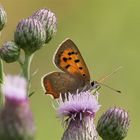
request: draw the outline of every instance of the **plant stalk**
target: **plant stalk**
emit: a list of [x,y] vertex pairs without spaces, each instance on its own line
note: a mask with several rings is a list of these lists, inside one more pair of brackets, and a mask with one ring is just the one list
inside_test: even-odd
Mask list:
[[[3,74],[4,76],[3,67],[3,63],[1,59],[0,60],[0,88],[2,83],[3,83]],[[4,101],[3,97],[0,91],[0,106],[2,106]]]
[[29,94],[30,81],[31,77],[30,76],[30,69],[31,63],[33,56],[33,54],[30,54],[25,52],[25,59],[23,65],[22,64],[23,75],[27,81],[28,83],[28,87],[27,90]]

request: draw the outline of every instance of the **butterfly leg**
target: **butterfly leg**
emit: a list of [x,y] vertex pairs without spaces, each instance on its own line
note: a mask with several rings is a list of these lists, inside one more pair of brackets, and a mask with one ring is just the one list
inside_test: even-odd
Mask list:
[[98,102],[99,92],[96,91],[96,93],[94,95]]
[[90,90],[93,95],[94,95],[98,92],[97,91],[102,87],[100,86],[97,87],[93,89],[92,87]]

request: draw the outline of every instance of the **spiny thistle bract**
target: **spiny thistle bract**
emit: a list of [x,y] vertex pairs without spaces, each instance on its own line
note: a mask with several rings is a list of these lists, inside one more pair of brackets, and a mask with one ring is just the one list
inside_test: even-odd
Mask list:
[[33,18],[34,18],[38,20],[42,23],[45,28],[46,32],[46,39],[45,43],[48,43],[52,38],[56,32],[56,26],[57,22],[56,19],[55,14],[46,8],[38,10],[30,17]]
[[20,48],[14,43],[16,42],[11,41],[7,41],[9,42],[4,43],[2,48],[0,48],[0,58],[7,62],[8,63],[14,62],[18,60],[20,53]]
[[26,19],[22,19],[18,24],[14,35],[14,39],[17,44],[20,47],[27,53],[30,54],[34,53],[34,52],[42,47],[45,42],[46,38],[46,33],[44,28],[40,21],[37,20],[32,18],[28,18]]
[[126,137],[128,130],[129,124],[130,122],[128,113],[123,109],[121,108],[113,107],[115,108],[111,108],[106,111],[101,117],[98,122],[97,127],[98,134],[102,137],[103,140],[122,140]]
[[0,32],[2,30],[5,25],[7,21],[7,14],[3,7],[0,5]]

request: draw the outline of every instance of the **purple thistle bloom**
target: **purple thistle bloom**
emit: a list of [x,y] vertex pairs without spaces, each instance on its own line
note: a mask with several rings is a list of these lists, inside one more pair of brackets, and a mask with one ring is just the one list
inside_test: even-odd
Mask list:
[[19,76],[15,76],[7,75],[4,80],[4,82],[2,86],[2,92],[4,95],[7,101],[8,98],[9,100],[22,101],[26,100],[27,102],[27,98],[26,94],[27,90],[26,87],[27,89],[27,83],[25,79]]
[[100,106],[95,96],[90,93],[89,91],[83,92],[78,93],[78,90],[77,93],[78,94],[72,95],[73,94],[68,94],[68,96],[64,102],[63,101],[63,100],[60,96],[59,105],[57,112],[58,116],[64,120],[66,118],[67,129],[64,132],[62,140],[97,140],[97,134],[94,123],[94,119],[95,113],[99,110]]
[[57,20],[55,14],[53,12],[46,8],[38,10],[29,18],[33,18],[39,20],[45,28],[46,34],[46,39],[45,43],[48,43],[52,38],[56,32],[57,31],[56,27],[57,23]]
[[67,117],[75,116],[76,114],[81,113],[93,116],[94,118],[95,113],[99,110],[100,106],[98,103],[98,102],[95,96],[93,95],[91,95],[91,93],[87,91],[88,92],[84,92],[78,93],[78,91],[76,95],[69,94],[68,99],[67,97],[64,103],[61,97],[60,99],[59,106],[59,107],[57,111],[58,112],[58,116],[62,118]]
[[27,84],[25,79],[21,77],[17,76],[6,76],[4,80],[4,82],[2,86],[2,93],[4,94],[5,98],[5,103],[0,112],[0,139],[5,140],[33,140],[35,131],[35,128],[33,119],[31,111],[29,105],[27,97]]
[[40,21],[36,19],[28,18],[26,19],[22,19],[18,24],[16,28],[16,30],[14,34],[14,40],[18,46],[24,50],[27,54],[31,54],[38,50],[39,49],[44,45],[46,38],[46,33],[44,27]]
[[5,61],[5,62],[10,63],[17,61],[19,58],[20,52],[20,48],[14,43],[16,42],[11,41],[7,41],[7,42],[3,44],[3,45],[0,49],[0,58]]

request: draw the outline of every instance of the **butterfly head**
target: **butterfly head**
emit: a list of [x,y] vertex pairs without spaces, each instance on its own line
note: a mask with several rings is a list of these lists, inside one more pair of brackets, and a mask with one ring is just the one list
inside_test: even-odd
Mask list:
[[101,88],[100,84],[96,81],[93,81],[89,84],[91,84],[91,90],[97,90]]

